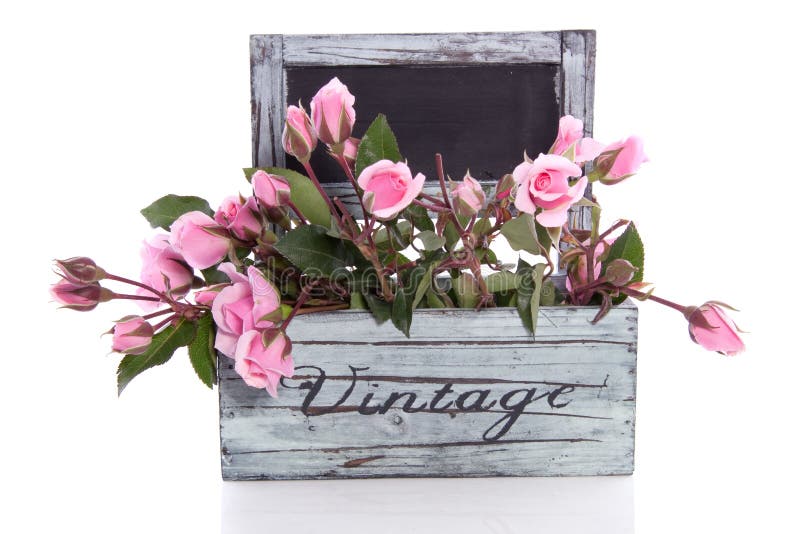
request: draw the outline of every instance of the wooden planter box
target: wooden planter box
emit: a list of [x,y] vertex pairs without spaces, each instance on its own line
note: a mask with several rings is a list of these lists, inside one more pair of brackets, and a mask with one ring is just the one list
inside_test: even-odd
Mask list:
[[417,310],[409,339],[388,323],[378,326],[368,312],[348,311],[301,316],[291,325],[297,371],[295,378],[285,380],[277,399],[247,385],[234,373],[232,360],[220,355],[219,377],[222,472],[224,480],[341,478],[614,475],[633,473],[634,461],[637,307],[625,302],[594,326],[589,323],[598,309],[583,307],[542,308],[535,340],[527,333],[514,309],[464,310]]
[[[221,355],[219,364],[220,422],[223,479],[227,480],[392,477],[573,475],[630,474],[633,470],[637,321],[636,305],[627,303],[613,309],[598,325],[589,324],[598,308],[558,307],[541,309],[535,341],[524,329],[515,309],[416,310],[409,339],[389,324],[378,326],[368,312],[346,311],[297,317],[289,327],[298,374],[279,389],[279,400],[246,385],[234,372],[232,361]],[[469,166],[473,176],[489,186],[521,161],[523,148],[533,155],[547,151],[555,136],[558,117],[569,114],[584,121],[584,135],[592,136],[595,38],[594,31],[381,35],[255,35],[251,37],[253,166],[297,166],[281,149],[285,105],[301,99],[306,106],[316,89],[337,75],[357,94],[355,136],[359,136],[378,112],[386,113],[395,130],[402,153],[416,170],[432,177],[433,153],[442,152],[447,170],[459,177]],[[329,194],[340,197],[356,217],[362,215],[351,187],[319,147],[311,161]],[[571,216],[572,227],[590,228],[590,210],[578,209]],[[432,179],[428,193],[438,193]]]

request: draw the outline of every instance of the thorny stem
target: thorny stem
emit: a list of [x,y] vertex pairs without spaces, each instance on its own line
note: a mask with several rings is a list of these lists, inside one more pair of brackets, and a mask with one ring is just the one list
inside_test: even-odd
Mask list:
[[144,284],[139,282],[115,275],[108,273],[107,272],[105,278],[107,279],[116,281],[139,287],[144,289],[159,296],[159,297],[167,302],[172,302],[172,299],[164,293],[158,291],[150,286]]
[[135,300],[161,302],[162,299],[155,297],[148,297],[136,295],[122,294],[114,293],[112,297],[116,299]]
[[650,300],[666,306],[681,312],[681,313],[685,315],[687,307],[654,295],[641,292],[628,287],[619,288],[620,292],[633,297]]
[[293,202],[287,200],[286,205],[293,210],[298,217],[302,224],[306,225],[308,222],[304,215],[302,213],[299,209]]
[[331,305],[325,306],[319,306],[310,308],[300,309],[297,311],[295,315],[301,315],[329,311],[333,311],[347,308],[350,306],[344,302],[340,304]]
[[153,326],[153,331],[156,332],[166,325],[168,324],[176,318],[173,314],[172,316],[168,317],[162,321],[157,324]]
[[597,242],[601,242],[616,229],[629,223],[630,221],[621,219],[617,221],[608,229],[597,237]]
[[439,212],[451,212],[451,209],[447,207],[437,206],[423,203],[415,198],[412,202],[416,205],[421,206],[430,211]]
[[158,311],[142,316],[145,320],[160,316],[175,311],[172,309],[165,309],[163,310]]

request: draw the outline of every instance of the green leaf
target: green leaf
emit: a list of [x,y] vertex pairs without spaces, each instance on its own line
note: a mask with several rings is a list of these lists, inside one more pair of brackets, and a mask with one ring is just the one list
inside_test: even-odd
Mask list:
[[535,332],[538,320],[538,313],[543,284],[542,280],[545,264],[537,264],[533,269],[533,274],[532,278],[534,285],[533,292],[530,299],[531,333],[535,335]]
[[422,206],[415,204],[411,204],[403,211],[402,216],[413,224],[413,226],[422,231],[435,231],[435,226],[426,209]]
[[429,265],[424,274],[417,284],[415,294],[412,305],[412,310],[417,308],[431,287],[433,271],[438,263],[438,262]]
[[214,339],[213,320],[211,314],[207,313],[197,321],[197,332],[193,341],[189,345],[188,350],[190,361],[197,375],[204,384],[210,388],[216,383],[216,360],[214,346]]
[[270,174],[281,176],[290,184],[290,197],[292,202],[312,224],[320,225],[327,228],[331,228],[331,214],[327,203],[309,178],[293,170],[276,167],[266,167],[262,168],[243,168],[246,178],[250,181],[256,170],[262,170]]
[[519,286],[520,277],[515,273],[508,271],[502,271],[493,273],[486,277],[486,283],[489,293],[506,292],[516,290]]
[[385,250],[389,248],[390,246],[396,250],[402,250],[408,247],[411,241],[412,233],[412,224],[408,221],[400,221],[395,223],[387,223],[387,225],[380,228],[375,234],[373,239],[377,247]]
[[395,136],[390,128],[385,115],[379,114],[369,127],[362,138],[359,145],[356,161],[356,176],[360,175],[364,168],[380,160],[385,159],[395,162],[401,161],[401,157]]
[[217,284],[226,283],[230,281],[228,276],[218,270],[215,265],[214,266],[201,270],[201,272],[206,283],[206,285],[212,285]]
[[419,233],[416,237],[422,241],[423,247],[425,251],[431,251],[439,249],[445,245],[446,240],[444,237],[437,235],[434,231],[426,230]]
[[384,300],[373,294],[367,293],[363,294],[369,309],[372,313],[378,324],[381,324],[391,318],[392,312],[392,305]]
[[[626,229],[614,242],[609,249],[603,264],[603,274],[604,276],[606,266],[616,259],[623,259],[629,261],[632,265],[638,269],[631,279],[631,283],[640,282],[643,280],[644,266],[644,246],[634,223],[630,223]],[[618,304],[624,301],[627,296],[621,295],[613,299],[613,304]]]
[[406,292],[402,289],[398,289],[395,294],[395,298],[392,304],[392,311],[391,316],[392,322],[396,328],[402,332],[406,337],[410,337],[410,328],[412,320],[412,300],[406,296]]
[[368,309],[365,299],[361,293],[356,291],[350,293],[350,309]]
[[442,232],[445,239],[445,245],[448,251],[452,250],[455,245],[461,238],[458,230],[452,220],[448,220],[448,221],[445,225],[443,232]]
[[527,213],[521,213],[519,216],[508,221],[501,227],[500,232],[507,240],[512,249],[517,250],[524,250],[533,254],[539,255],[543,255],[542,248],[548,250],[551,242],[547,234],[546,229],[538,230],[541,226],[536,223],[533,216]]
[[283,256],[302,271],[313,270],[325,276],[331,276],[336,270],[347,268],[346,253],[341,241],[327,235],[325,227],[317,225],[303,225],[286,233],[274,246]]
[[531,313],[531,299],[533,292],[533,271],[529,264],[520,259],[518,263],[517,274],[519,278],[519,282],[515,304],[519,315],[525,327],[529,332],[533,332],[535,327]]
[[485,217],[478,220],[473,227],[472,232],[474,234],[477,236],[487,235],[492,228],[494,224],[486,217]]
[[552,280],[548,278],[548,279],[544,281],[541,293],[540,300],[540,306],[554,306],[556,302],[558,296],[556,287]]
[[445,308],[446,306],[442,300],[433,289],[431,286],[425,294],[427,306],[430,308]]
[[207,201],[199,197],[193,196],[181,196],[170,194],[160,198],[145,208],[141,210],[141,213],[147,220],[153,228],[162,228],[168,231],[173,222],[183,214],[193,211],[200,211],[210,216],[214,216],[214,212]]
[[465,272],[453,281],[453,288],[455,292],[457,301],[460,308],[475,308],[480,300],[480,291],[477,282],[472,274]]
[[145,353],[138,355],[126,355],[119,364],[117,372],[118,394],[122,393],[125,388],[134,378],[147,369],[163,364],[169,360],[178,348],[189,344],[194,339],[197,327],[195,323],[181,318],[174,326],[169,326],[154,336],[148,349]]

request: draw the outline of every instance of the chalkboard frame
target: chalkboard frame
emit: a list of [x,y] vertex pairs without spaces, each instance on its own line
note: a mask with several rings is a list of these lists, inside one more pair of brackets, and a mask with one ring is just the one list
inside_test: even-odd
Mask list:
[[[285,166],[286,160],[281,141],[287,103],[286,70],[294,67],[397,65],[553,64],[559,67],[557,78],[559,109],[561,115],[569,114],[584,121],[584,134],[591,137],[593,128],[594,82],[596,36],[594,30],[566,30],[550,32],[419,34],[250,35],[251,82],[252,162],[256,167]],[[356,217],[361,214],[350,184],[324,184],[329,194],[339,196]],[[589,210],[580,210],[573,215],[572,225],[588,228]]]

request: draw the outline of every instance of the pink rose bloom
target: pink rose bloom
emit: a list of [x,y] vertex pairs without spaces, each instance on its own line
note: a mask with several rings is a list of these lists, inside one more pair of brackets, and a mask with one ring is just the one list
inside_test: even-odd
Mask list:
[[277,397],[277,387],[281,377],[290,377],[294,374],[293,357],[289,354],[283,355],[287,350],[287,339],[283,333],[279,333],[270,340],[265,347],[262,332],[251,330],[244,333],[240,338],[236,346],[235,359],[235,369],[248,385],[252,387],[266,389],[272,397]]
[[128,316],[116,322],[113,331],[113,335],[112,350],[126,354],[139,355],[146,352],[152,340],[154,333],[153,327],[142,316]]
[[632,136],[625,140],[613,143],[607,146],[604,151],[608,152],[622,148],[608,174],[599,180],[607,185],[612,185],[621,182],[636,173],[639,169],[642,163],[648,162],[648,158],[644,152],[642,139],[637,136]]
[[67,308],[79,311],[89,311],[95,308],[99,302],[104,301],[109,299],[102,293],[104,292],[99,283],[95,282],[88,284],[81,284],[72,282],[66,279],[61,279],[57,283],[52,285],[50,289],[50,293],[53,299]]
[[395,163],[388,160],[380,160],[365,168],[358,177],[358,184],[364,191],[363,199],[366,209],[380,220],[389,220],[393,218],[409,205],[420,194],[426,177],[419,172],[412,180],[411,171],[405,163]]
[[360,139],[354,137],[350,137],[345,141],[344,146],[343,156],[345,160],[350,166],[351,168],[354,167],[357,158],[358,148],[360,144]]
[[[160,292],[170,291],[173,296],[180,297],[188,293],[194,278],[193,270],[184,260],[179,253],[170,246],[168,234],[158,234],[143,243],[140,253],[142,264],[140,279],[144,284],[149,286]],[[154,293],[139,287],[136,293],[141,296],[153,297]],[[145,309],[151,309],[158,304],[147,301],[140,301],[140,305]]]
[[185,260],[191,266],[198,269],[204,269],[219,263],[228,253],[230,246],[230,240],[224,235],[228,233],[209,216],[199,211],[193,211],[181,215],[171,226],[170,230],[169,243]]
[[562,155],[573,145],[575,145],[575,163],[582,163],[596,158],[603,150],[603,145],[591,138],[583,138],[583,121],[577,119],[570,115],[566,115],[560,119],[558,132],[556,140],[551,151],[553,154]]
[[[566,289],[571,292],[573,287],[579,287],[588,284],[588,259],[585,254],[581,254],[576,261],[574,267],[569,270],[566,282]],[[602,270],[602,263],[599,258],[607,251],[615,239],[611,238],[598,243],[595,249],[595,254],[593,260],[594,265],[593,272],[594,280],[598,279]],[[591,241],[585,240],[582,245],[589,245]]]
[[214,219],[216,222],[225,227],[237,238],[245,241],[249,241],[253,240],[260,235],[262,227],[260,212],[255,197],[250,197],[245,201],[239,196],[231,196],[225,199],[215,214]]
[[212,316],[217,327],[215,348],[229,357],[234,357],[238,339],[245,331],[272,327],[280,318],[280,296],[276,288],[254,267],[249,267],[246,276],[237,272],[232,264],[226,262],[217,269],[228,275],[233,284],[221,290],[213,300],[212,307]]
[[253,186],[254,194],[260,204],[266,208],[284,206],[290,199],[290,187],[287,181],[281,176],[269,174],[263,171],[259,170],[252,176],[251,181]]
[[302,107],[290,106],[287,108],[285,125],[282,137],[282,142],[284,150],[289,154],[293,156],[301,162],[307,162],[310,158],[317,144],[317,134],[308,115]]
[[583,196],[587,183],[587,177],[581,177],[573,186],[569,186],[569,178],[581,176],[582,172],[578,165],[561,156],[540,154],[532,163],[526,161],[517,166],[513,172],[513,177],[518,186],[515,202],[516,208],[525,213],[535,214],[538,208],[542,210],[535,218],[542,225],[549,228],[561,227],[567,221],[569,208]]
[[453,198],[454,208],[457,214],[464,217],[471,217],[476,214],[482,209],[486,199],[481,186],[468,172],[464,179],[453,188],[451,193]]
[[708,302],[696,308],[688,314],[690,338],[707,350],[719,352],[728,356],[732,356],[744,351],[745,346],[738,334],[740,331],[736,324],[728,317],[724,310],[718,303]]
[[355,97],[350,93],[345,85],[340,82],[338,78],[335,77],[316,93],[311,102],[311,114],[312,120],[318,134],[319,140],[329,145],[337,145],[347,140],[351,135],[356,116],[354,106]]

